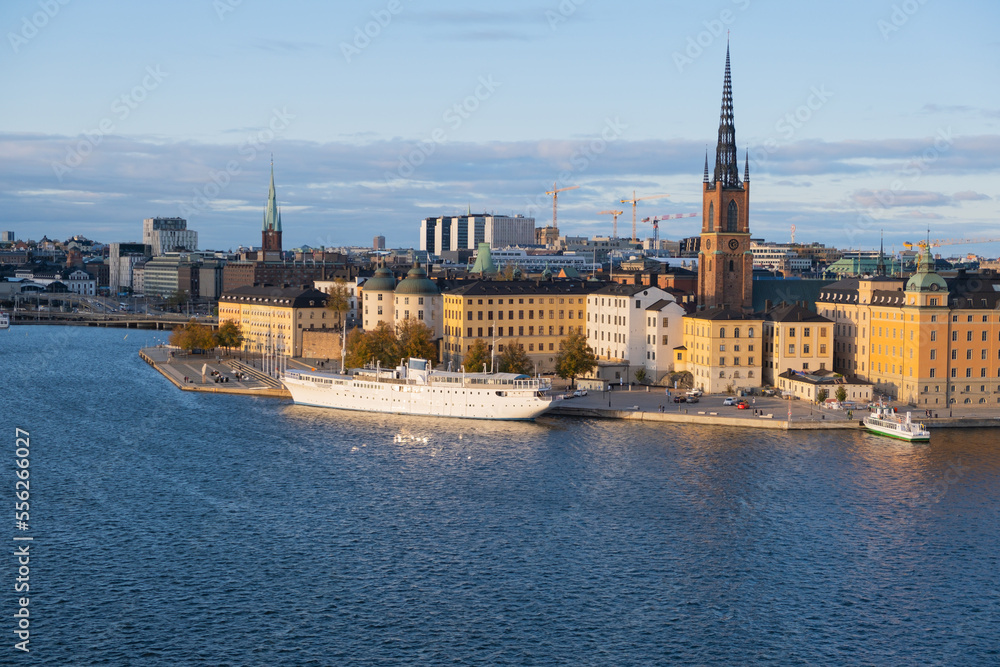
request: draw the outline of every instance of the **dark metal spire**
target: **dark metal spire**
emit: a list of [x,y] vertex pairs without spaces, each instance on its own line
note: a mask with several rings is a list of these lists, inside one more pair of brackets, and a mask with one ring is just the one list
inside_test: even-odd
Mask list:
[[707,183],[709,182],[709,173],[708,154],[708,150],[706,146],[705,164],[704,169],[704,182]]
[[744,182],[749,182],[750,180],[749,170],[748,149],[746,149],[745,160]]
[[716,163],[713,181],[725,187],[739,187],[740,183],[739,178],[735,136],[729,48],[727,43],[727,49],[724,85],[716,154]]
[[880,248],[876,270],[876,275],[882,277],[886,276],[886,267],[884,255],[884,231],[882,231],[880,238]]

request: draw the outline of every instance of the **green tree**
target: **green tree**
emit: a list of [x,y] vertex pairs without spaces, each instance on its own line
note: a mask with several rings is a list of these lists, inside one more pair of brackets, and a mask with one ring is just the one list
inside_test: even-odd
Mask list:
[[228,350],[232,348],[238,348],[242,346],[244,339],[242,331],[238,323],[232,320],[225,320],[219,327],[215,334],[215,346],[223,347]]
[[847,398],[847,394],[846,389],[842,386],[838,386],[836,391],[835,396],[838,402],[844,402]]
[[530,375],[533,370],[533,365],[523,347],[517,339],[508,344],[500,354],[498,358],[497,368],[499,372],[523,374]]
[[345,364],[347,368],[361,368],[373,358],[368,344],[368,338],[365,333],[359,328],[354,328],[347,334],[346,341],[346,345],[347,353],[345,359]]
[[646,369],[643,367],[641,367],[634,372],[635,380],[640,384],[645,384],[648,378]]
[[413,318],[409,318],[398,324],[396,331],[400,355],[403,359],[412,357],[429,360],[433,362],[437,355],[437,350],[433,340],[432,330],[424,323]]
[[343,322],[344,314],[350,310],[350,291],[347,282],[342,279],[337,279],[331,287],[329,293],[327,303],[327,309],[333,312],[337,318],[337,327],[343,326]]
[[382,321],[377,324],[375,328],[365,333],[370,362],[377,363],[383,367],[393,368],[400,362],[401,354],[398,339],[394,330],[388,323]]
[[166,306],[177,309],[186,304],[188,300],[187,293],[182,290],[175,290],[166,300]]
[[821,403],[825,402],[829,395],[827,388],[822,388],[817,391],[816,398],[817,403]]
[[482,372],[484,367],[489,368],[491,357],[489,349],[486,343],[483,339],[476,339],[471,345],[464,357],[464,367],[466,372],[475,373]]
[[175,327],[170,336],[170,344],[189,351],[195,349],[210,349],[215,347],[215,338],[213,332],[207,327],[198,323],[195,319],[191,319],[189,322],[182,326]]
[[593,370],[597,365],[597,360],[593,350],[587,343],[586,336],[579,332],[575,332],[560,342],[560,349],[556,359],[556,369],[558,376],[575,382],[575,378]]

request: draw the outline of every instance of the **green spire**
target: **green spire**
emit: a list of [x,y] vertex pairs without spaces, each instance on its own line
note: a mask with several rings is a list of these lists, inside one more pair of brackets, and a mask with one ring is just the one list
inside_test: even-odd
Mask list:
[[281,231],[281,223],[280,210],[277,204],[274,180],[273,163],[273,157],[272,155],[271,165],[270,184],[268,198],[264,214],[263,227],[263,231]]

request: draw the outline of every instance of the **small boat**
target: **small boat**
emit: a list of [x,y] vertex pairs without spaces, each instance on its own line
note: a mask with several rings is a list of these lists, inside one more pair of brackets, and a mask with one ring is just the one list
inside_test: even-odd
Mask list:
[[922,423],[914,422],[909,411],[904,417],[894,412],[891,407],[880,404],[873,407],[871,413],[863,419],[862,423],[867,430],[877,434],[913,442],[928,442],[930,438],[930,433]]
[[10,326],[10,320],[9,316],[6,312],[0,311],[0,330],[4,329],[8,329]]

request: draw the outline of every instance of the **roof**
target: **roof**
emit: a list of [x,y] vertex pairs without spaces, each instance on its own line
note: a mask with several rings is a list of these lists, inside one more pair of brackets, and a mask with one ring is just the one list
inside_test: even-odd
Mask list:
[[872,383],[852,375],[842,375],[826,369],[822,369],[807,373],[804,371],[797,371],[789,369],[779,375],[779,377],[814,385],[842,385],[846,384],[855,385],[872,385]]
[[396,288],[396,280],[391,270],[382,265],[375,273],[373,277],[367,280],[364,284],[364,290],[367,292],[392,291]]
[[255,285],[253,286],[244,286],[225,291],[220,297],[220,302],[239,303],[255,303],[275,307],[307,308],[312,307],[326,307],[328,295],[313,288],[291,287],[281,287],[265,285]]
[[427,273],[421,266],[414,266],[408,273],[406,277],[395,287],[395,294],[414,294],[435,295],[441,293],[437,285],[427,277]]
[[778,306],[763,314],[763,320],[782,323],[791,322],[812,322],[833,323],[829,319],[819,315],[808,309],[796,304],[784,304]]
[[523,295],[585,295],[591,293],[604,284],[577,280],[564,280],[544,281],[522,280],[498,281],[478,280],[448,291],[448,295],[472,296]]
[[647,311],[660,311],[667,306],[672,304],[676,304],[676,301],[674,300],[661,299],[646,308]]
[[687,318],[716,321],[743,320],[760,320],[763,318],[753,315],[747,314],[727,308],[713,308],[715,309],[703,310],[684,316]]
[[594,294],[631,297],[640,292],[651,289],[661,289],[656,286],[614,283],[610,283],[594,291]]

